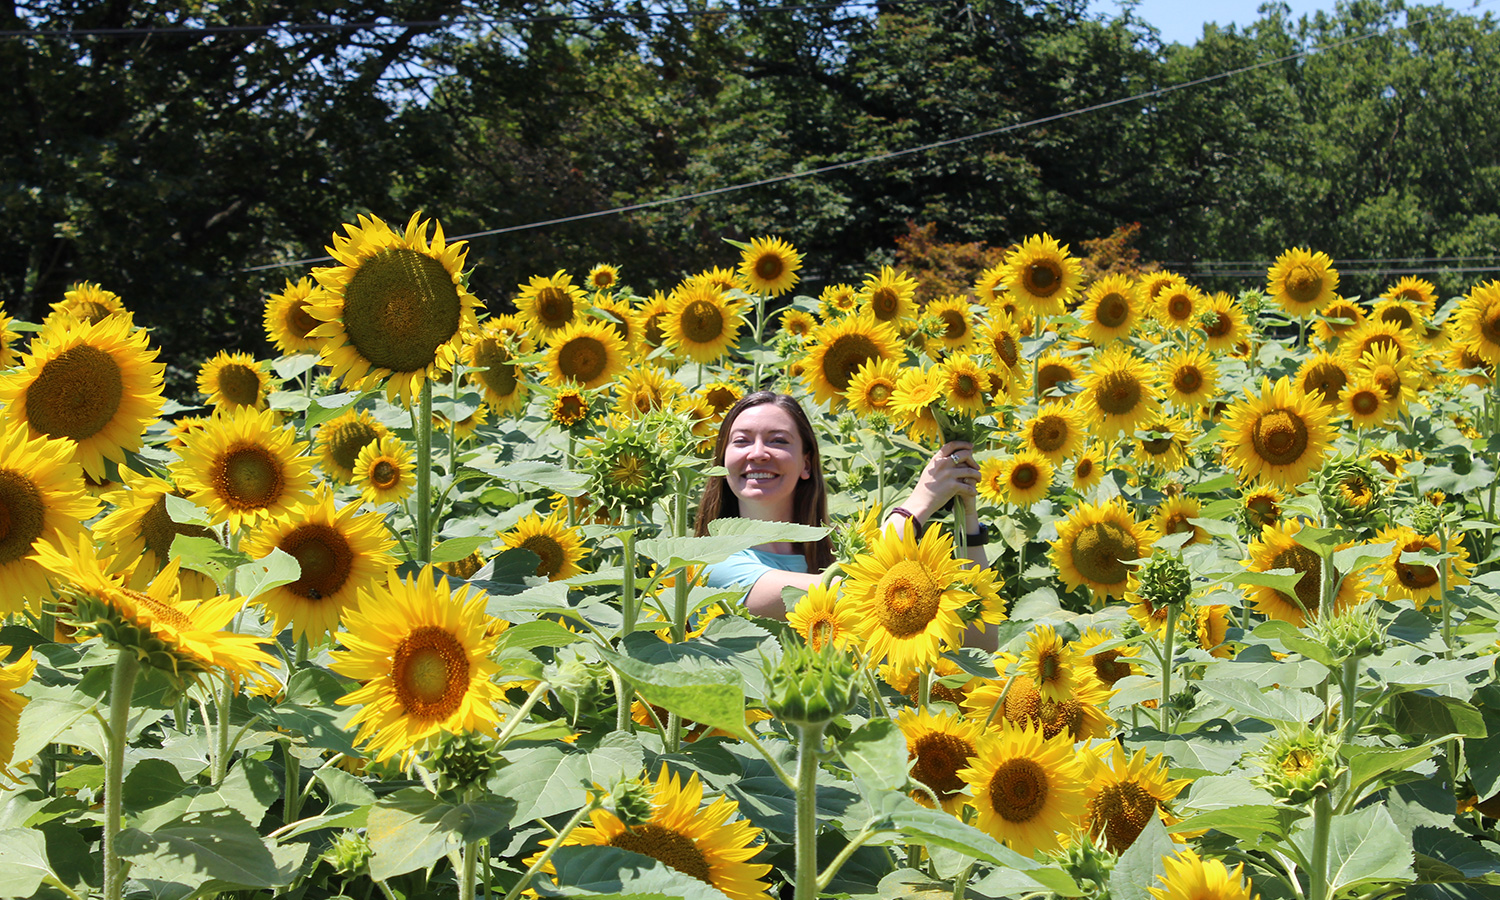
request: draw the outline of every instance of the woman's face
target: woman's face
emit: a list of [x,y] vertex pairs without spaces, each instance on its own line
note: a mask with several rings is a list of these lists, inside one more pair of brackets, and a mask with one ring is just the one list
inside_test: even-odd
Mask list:
[[724,463],[727,472],[726,479],[731,491],[740,502],[742,514],[752,517],[769,513],[785,514],[790,512],[792,499],[798,480],[811,477],[810,458],[791,415],[775,404],[767,403],[744,409],[734,420],[726,445]]

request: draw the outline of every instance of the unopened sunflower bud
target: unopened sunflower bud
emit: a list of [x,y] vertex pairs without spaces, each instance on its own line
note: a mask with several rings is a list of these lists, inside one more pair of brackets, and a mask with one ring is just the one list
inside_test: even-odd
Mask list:
[[610,790],[605,806],[628,828],[643,824],[652,818],[654,789],[649,780],[634,779],[623,779]]
[[1315,489],[1327,518],[1333,524],[1350,532],[1375,528],[1383,503],[1385,479],[1368,458],[1341,456],[1329,460],[1319,471],[1315,479]]
[[845,652],[828,643],[817,651],[789,642],[779,663],[767,669],[769,685],[767,704],[771,712],[780,719],[794,725],[813,725],[825,723],[847,711],[852,704],[855,687],[855,671]]
[[1111,896],[1109,888],[1112,871],[1116,861],[1116,855],[1096,845],[1086,831],[1075,832],[1074,840],[1067,846],[1061,866],[1083,892],[1083,896],[1095,900],[1108,900]]
[[489,775],[503,764],[504,760],[496,749],[492,738],[482,734],[467,731],[446,734],[431,755],[429,762],[433,769],[439,773],[447,784],[459,788],[484,781]]
[[363,872],[373,854],[368,840],[364,835],[352,830],[346,830],[339,834],[333,843],[321,856],[339,875],[352,876]]
[[1412,506],[1409,516],[1409,520],[1413,529],[1421,534],[1435,534],[1441,522],[1442,518],[1442,510],[1437,506],[1424,500]]
[[1182,603],[1191,595],[1191,572],[1179,556],[1163,553],[1156,553],[1137,572],[1138,586],[1135,593],[1154,607],[1158,608]]
[[1287,804],[1303,805],[1318,795],[1329,790],[1343,770],[1339,757],[1339,742],[1335,736],[1303,724],[1294,729],[1284,730],[1264,745],[1257,758],[1264,772],[1253,781]]
[[1197,320],[1199,328],[1207,332],[1211,333],[1220,327],[1223,315],[1215,310],[1207,310],[1199,315]]
[[553,687],[557,697],[576,725],[580,718],[601,710],[605,705],[610,684],[608,669],[601,661],[588,659],[575,649],[564,648],[558,651],[554,664],[547,671],[547,680]]
[[1327,647],[1336,660],[1356,659],[1378,653],[1385,647],[1384,630],[1379,621],[1376,604],[1364,604],[1357,606],[1335,610],[1332,614],[1319,617],[1312,626],[1312,635]]

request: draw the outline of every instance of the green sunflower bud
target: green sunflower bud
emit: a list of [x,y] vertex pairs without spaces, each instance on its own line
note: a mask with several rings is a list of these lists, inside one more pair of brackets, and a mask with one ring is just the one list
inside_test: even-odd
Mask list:
[[1379,653],[1385,646],[1384,629],[1378,620],[1376,604],[1370,603],[1335,611],[1331,614],[1320,616],[1311,627],[1312,635],[1327,647],[1336,660],[1354,659]]
[[1197,319],[1198,327],[1206,332],[1210,332],[1220,326],[1222,317],[1220,313],[1214,310],[1207,310],[1199,315]]
[[1076,833],[1066,849],[1061,864],[1064,869],[1082,891],[1082,895],[1090,900],[1110,900],[1111,894],[1109,887],[1111,874],[1116,861],[1115,855],[1096,845],[1085,830]]
[[847,711],[852,706],[855,687],[855,671],[846,654],[829,643],[817,651],[789,641],[778,665],[766,667],[769,686],[767,704],[770,711],[780,719],[795,725],[813,725],[825,723]]
[[357,875],[364,871],[373,853],[368,840],[364,835],[352,830],[345,830],[339,834],[333,843],[321,856],[338,874],[346,876]]
[[553,687],[560,701],[576,726],[580,718],[600,712],[606,704],[610,683],[607,666],[600,661],[588,659],[572,648],[559,649],[554,665],[548,669],[547,680]]
[[605,805],[628,829],[649,821],[653,814],[654,789],[650,781],[636,778],[622,780],[611,788]]
[[1432,504],[1425,498],[1411,507],[1408,519],[1413,529],[1420,534],[1426,535],[1435,534],[1442,520],[1442,511],[1440,507]]
[[645,422],[628,430],[611,430],[584,448],[580,466],[590,476],[589,493],[607,507],[620,512],[644,512],[669,493],[672,482],[672,463],[677,455],[668,448],[664,448]]
[[1339,742],[1335,736],[1304,724],[1292,729],[1284,730],[1264,745],[1257,759],[1264,773],[1253,780],[1286,804],[1304,805],[1321,793],[1328,791],[1343,771],[1339,756]]
[[1329,460],[1320,470],[1315,479],[1315,489],[1329,522],[1345,530],[1360,531],[1375,528],[1383,503],[1386,482],[1380,471],[1366,458],[1340,456]]
[[494,771],[503,765],[504,761],[491,738],[480,733],[466,732],[445,734],[428,760],[433,769],[440,773],[446,784],[460,788],[483,781]]
[[1157,552],[1137,572],[1138,585],[1136,594],[1154,607],[1162,607],[1182,603],[1191,595],[1192,583],[1190,571],[1180,556]]

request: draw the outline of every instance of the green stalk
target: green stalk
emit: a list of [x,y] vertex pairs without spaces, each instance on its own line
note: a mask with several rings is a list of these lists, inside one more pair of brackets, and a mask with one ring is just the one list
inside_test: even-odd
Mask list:
[[1351,655],[1342,662],[1340,683],[1341,693],[1341,725],[1344,743],[1351,743],[1357,731],[1355,709],[1358,673],[1358,657]]
[[1321,790],[1314,799],[1313,816],[1314,823],[1312,856],[1309,866],[1310,885],[1306,900],[1330,900],[1328,877],[1329,848],[1331,829],[1332,809],[1327,790]]
[[819,876],[817,886],[818,891],[826,889],[843,865],[869,840],[879,833],[879,829],[868,824],[850,841],[829,864]]
[[825,724],[818,723],[799,726],[798,765],[796,796],[795,837],[796,867],[794,900],[816,900],[818,889],[818,874],[816,854],[817,815],[816,800],[816,777]]
[[214,751],[211,772],[211,783],[216,786],[222,783],[227,773],[230,750],[230,727],[231,713],[235,692],[233,679],[227,671],[223,673],[223,687],[217,699]]
[[1159,714],[1161,729],[1164,733],[1169,733],[1168,715],[1171,692],[1171,678],[1175,653],[1175,624],[1178,610],[1176,604],[1171,604],[1169,608],[1161,657],[1162,671],[1162,687]]
[[563,841],[600,803],[600,798],[595,797],[592,802],[580,808],[563,828],[558,832],[557,836],[505,895],[503,900],[517,900],[522,894],[536,875],[544,868]]
[[[1453,658],[1453,635],[1452,604],[1449,592],[1448,560],[1446,557],[1437,561],[1440,583],[1441,601],[1442,635],[1444,647],[1444,659]],[[1447,523],[1440,521],[1438,528],[1439,554],[1449,553]],[[1495,487],[1492,482],[1492,492]]]
[[417,482],[415,492],[415,501],[417,517],[416,556],[414,561],[421,565],[427,564],[431,558],[431,544],[433,528],[432,517],[431,476],[432,452],[432,386],[430,380],[424,380],[420,392],[419,411],[415,425]]
[[638,615],[635,578],[636,550],[635,532],[633,527],[623,532],[621,536],[623,547],[622,609],[623,619],[620,635],[622,640],[633,632]]
[[123,895],[125,871],[116,846],[117,837],[121,829],[123,773],[131,699],[139,664],[133,651],[121,648],[113,673],[110,694],[108,741],[108,754],[105,761],[105,815],[103,837],[104,875],[104,900],[119,900]]
[[293,822],[299,817],[302,796],[300,781],[300,762],[294,754],[290,740],[277,741],[282,751],[284,762],[284,777],[283,822]]
[[[474,900],[475,894],[476,875],[477,863],[481,842],[476,840],[465,843],[462,849],[461,866],[460,870],[457,874],[458,882],[458,894],[459,900]],[[465,803],[471,802],[474,798],[475,790],[472,785],[465,789]]]
[[925,668],[919,673],[918,711],[925,710],[930,703],[932,672],[931,668]]

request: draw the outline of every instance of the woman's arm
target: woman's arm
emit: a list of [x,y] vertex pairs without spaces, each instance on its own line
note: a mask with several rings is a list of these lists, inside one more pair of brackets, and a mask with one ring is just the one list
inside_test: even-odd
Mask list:
[[821,580],[821,575],[770,569],[756,580],[746,597],[746,609],[754,615],[784,621],[787,617],[787,612],[782,596],[782,589],[789,586],[807,589]]
[[[977,488],[979,469],[974,457],[972,443],[955,441],[946,444],[928,461],[912,491],[898,507],[911,513],[918,523],[923,523],[955,497],[963,498],[965,534],[976,534],[981,530],[977,512]],[[982,546],[969,546],[966,557],[981,567],[987,565],[987,557]],[[887,517],[885,525],[897,527],[898,534],[904,534],[908,517],[895,513]]]

